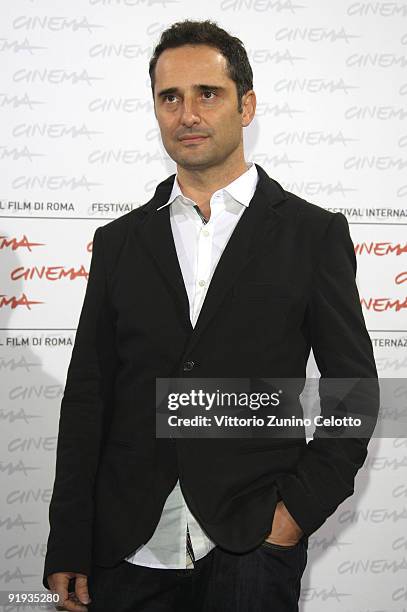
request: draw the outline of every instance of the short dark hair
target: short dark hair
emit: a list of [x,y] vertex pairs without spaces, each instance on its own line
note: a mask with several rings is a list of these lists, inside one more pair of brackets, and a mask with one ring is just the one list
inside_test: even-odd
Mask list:
[[236,83],[238,102],[238,112],[242,112],[242,96],[249,90],[253,88],[253,74],[244,45],[240,39],[231,35],[211,20],[200,21],[196,20],[184,20],[173,24],[162,32],[160,39],[154,50],[149,63],[149,70],[152,92],[154,100],[155,72],[155,67],[159,57],[165,49],[178,47],[189,44],[194,45],[202,44],[217,48],[227,60],[227,75]]

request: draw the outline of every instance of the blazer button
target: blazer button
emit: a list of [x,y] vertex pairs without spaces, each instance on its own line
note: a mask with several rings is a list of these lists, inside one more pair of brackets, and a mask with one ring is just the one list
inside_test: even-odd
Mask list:
[[195,364],[194,365],[194,361],[186,361],[184,364],[183,369],[184,371],[188,371],[192,370]]

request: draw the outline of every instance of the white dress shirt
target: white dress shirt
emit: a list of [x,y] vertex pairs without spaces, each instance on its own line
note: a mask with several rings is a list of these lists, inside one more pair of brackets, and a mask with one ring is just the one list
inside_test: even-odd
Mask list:
[[[156,215],[164,207],[170,205],[170,220],[177,254],[189,301],[191,325],[195,326],[213,274],[222,253],[238,221],[254,195],[259,175],[253,162],[244,173],[225,187],[214,192],[210,200],[211,215],[208,222],[204,224],[195,207],[196,203],[183,195],[176,176],[168,202],[157,209]],[[189,509],[183,496],[178,480],[166,501],[158,524],[150,540],[124,559],[130,562],[139,565],[163,569],[187,569],[193,567],[190,559],[186,552],[186,533],[188,524],[195,560],[202,558],[212,550],[216,545],[203,530]]]

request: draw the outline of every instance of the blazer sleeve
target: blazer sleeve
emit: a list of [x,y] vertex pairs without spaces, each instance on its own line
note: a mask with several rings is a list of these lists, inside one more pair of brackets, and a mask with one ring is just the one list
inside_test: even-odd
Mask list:
[[105,422],[105,382],[103,374],[103,365],[106,352],[112,350],[108,343],[111,319],[107,294],[101,228],[97,228],[94,234],[92,254],[87,286],[77,329],[60,410],[58,441],[57,445],[55,478],[49,510],[50,529],[44,566],[43,585],[50,590],[47,578],[49,574],[60,571],[68,571],[89,574],[91,565],[93,506],[93,488]]
[[[335,212],[327,227],[322,241],[318,264],[315,268],[306,316],[308,330],[315,359],[320,372],[319,389],[321,414],[329,414],[329,382],[326,378],[360,379],[353,392],[347,393],[343,401],[348,415],[364,414],[372,425],[372,432],[377,421],[380,399],[377,371],[371,341],[366,328],[355,279],[357,266],[353,243],[350,236],[348,222],[343,214]],[[307,445],[294,473],[283,474],[276,479],[279,491],[287,508],[307,536],[316,531],[336,509],[340,503],[353,493],[356,473],[366,460],[369,437],[336,437],[322,436],[316,431],[312,439]]]

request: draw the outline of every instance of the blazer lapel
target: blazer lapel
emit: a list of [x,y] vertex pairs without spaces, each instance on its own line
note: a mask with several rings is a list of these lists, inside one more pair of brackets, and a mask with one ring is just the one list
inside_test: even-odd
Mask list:
[[157,186],[154,196],[143,208],[142,212],[145,217],[142,227],[135,226],[138,240],[142,241],[145,247],[155,261],[159,272],[170,293],[180,306],[182,319],[190,332],[193,328],[190,321],[188,296],[186,291],[173,237],[169,213],[171,208],[167,206],[160,210],[156,210],[168,201],[176,174],[173,174]]
[[186,351],[190,351],[221,305],[222,300],[228,291],[232,287],[243,267],[247,265],[251,259],[262,246],[265,240],[270,240],[273,233],[277,231],[283,217],[276,206],[286,199],[285,193],[280,185],[269,177],[262,167],[256,164],[259,176],[259,180],[252,200],[241,216],[220,258],[213,275],[195,327],[192,328],[189,313],[189,303],[177,255],[170,222],[170,207],[166,206],[160,210],[156,210],[168,201],[175,177],[175,173],[158,185],[152,200],[142,209],[147,218],[138,234],[156,262],[163,279],[170,291],[181,307],[184,321],[191,333]]

